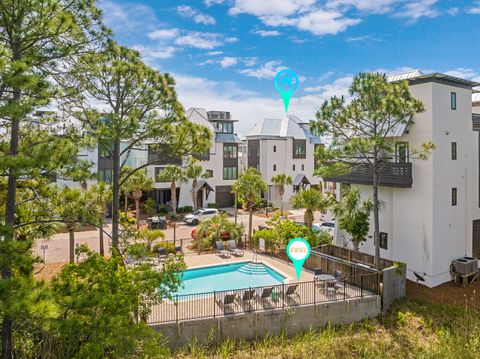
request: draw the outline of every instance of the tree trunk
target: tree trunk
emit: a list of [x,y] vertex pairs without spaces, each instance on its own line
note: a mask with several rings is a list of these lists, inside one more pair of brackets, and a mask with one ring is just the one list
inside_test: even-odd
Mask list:
[[192,191],[193,209],[196,210],[197,208],[197,193],[196,188],[197,184],[197,180],[195,177],[192,182]]
[[249,242],[251,243],[252,233],[252,229],[253,223],[252,225],[253,213],[253,206],[251,205],[249,205]]
[[124,211],[125,215],[127,215],[128,209],[128,193],[125,193],[124,196]]
[[135,200],[136,216],[136,228],[139,229],[140,211],[140,201],[136,199]]
[[120,140],[115,140],[113,146],[113,157],[112,200],[112,256],[115,256],[119,254],[119,226],[120,186]]
[[[103,257],[105,253],[104,246],[104,241],[103,224],[104,226],[103,218],[102,221],[100,223],[99,240],[100,249],[99,249],[101,257],[102,255]],[[102,218],[104,215],[103,213]]]
[[[8,172],[7,189],[5,209],[5,224],[4,241],[14,241],[14,235],[15,213],[17,177],[12,168],[8,168]],[[11,317],[7,315],[3,317],[2,328],[2,359],[11,359],[13,356],[13,338],[12,334],[13,330],[13,321]],[[10,144],[9,153],[10,157],[16,157],[18,152],[20,120],[15,113],[12,119],[11,124]],[[13,51],[13,61],[19,61],[22,57],[19,43],[15,43],[12,47]],[[21,91],[18,87],[14,89],[12,102],[17,103],[20,101]],[[4,268],[2,271],[2,278],[7,280],[12,277],[11,268]]]
[[380,235],[379,220],[379,209],[378,186],[378,176],[377,171],[375,165],[373,173],[373,201],[374,223],[374,234],[375,256],[375,268],[380,271],[380,246],[379,239]]
[[279,192],[279,193],[281,200],[281,216],[284,216],[284,188],[280,187]]
[[310,209],[306,209],[305,211],[304,218],[305,226],[310,230],[311,230],[314,218],[313,213],[314,212]]
[[73,226],[69,226],[68,228],[69,234],[69,261],[70,263],[74,263],[75,261],[75,231]]
[[173,214],[176,216],[177,205],[176,190],[176,185],[175,181],[172,181],[171,186],[171,202]]

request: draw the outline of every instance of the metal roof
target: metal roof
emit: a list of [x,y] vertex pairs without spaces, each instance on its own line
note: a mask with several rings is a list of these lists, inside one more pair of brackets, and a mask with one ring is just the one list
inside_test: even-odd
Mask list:
[[240,139],[234,134],[226,133],[216,133],[215,138],[216,142],[223,143],[241,143]]
[[196,188],[195,186],[195,191],[198,191],[204,188],[208,190],[206,191],[214,191],[214,189],[208,184],[206,180],[199,180],[197,183]]
[[257,123],[252,130],[247,133],[245,137],[252,137],[256,136],[261,137],[279,137],[281,138],[292,137],[296,139],[301,139],[308,140],[312,143],[321,143],[321,139],[310,132],[308,122],[301,121],[297,116],[289,115],[282,119],[264,119]]
[[480,83],[473,81],[464,79],[457,77],[444,74],[440,73],[424,74],[418,70],[408,72],[389,76],[388,75],[387,80],[391,82],[406,80],[413,84],[417,83],[430,82],[439,82],[453,86],[468,88],[472,88],[480,85]]
[[299,186],[301,183],[310,184],[310,182],[307,177],[303,174],[297,174],[294,179],[293,181],[293,185],[295,186]]
[[215,130],[212,124],[208,120],[208,118],[206,110],[202,108],[189,108],[186,112],[185,114],[188,120],[193,123],[207,127],[211,132],[215,132]]
[[422,72],[418,70],[413,70],[415,71],[412,71],[396,74],[391,75],[387,76],[387,80],[390,82],[394,82],[398,81],[407,80],[409,79],[418,77],[423,75],[423,73]]

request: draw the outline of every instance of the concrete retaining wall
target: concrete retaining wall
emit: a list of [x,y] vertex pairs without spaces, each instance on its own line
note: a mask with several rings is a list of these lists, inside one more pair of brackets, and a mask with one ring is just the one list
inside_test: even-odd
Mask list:
[[194,320],[177,323],[151,325],[155,329],[162,333],[168,340],[170,347],[174,348],[184,345],[190,340],[195,338],[200,343],[211,344],[222,341],[228,338],[235,339],[257,339],[269,334],[274,335],[284,332],[289,335],[309,330],[311,328],[318,329],[330,325],[346,324],[378,316],[381,311],[380,296],[368,296],[370,297],[359,298],[343,301],[323,303],[315,305],[289,308],[284,310],[280,309],[268,311],[241,314],[223,317]]
[[383,285],[382,302],[384,310],[387,310],[395,300],[406,297],[406,265],[396,266],[384,269],[383,270],[383,279],[382,281]]

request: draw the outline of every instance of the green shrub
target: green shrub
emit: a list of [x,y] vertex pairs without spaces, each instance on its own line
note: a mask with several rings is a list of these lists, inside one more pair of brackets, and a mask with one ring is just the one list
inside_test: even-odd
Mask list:
[[164,215],[168,214],[169,210],[169,208],[165,205],[163,204],[159,206],[158,213],[162,215]]
[[147,214],[148,216],[152,216],[156,214],[156,209],[155,211],[156,205],[156,203],[154,199],[152,198],[148,198],[141,206],[141,212]]
[[185,206],[183,207],[184,213],[194,212],[193,211],[193,207],[191,206]]
[[218,207],[217,203],[208,203],[207,208],[218,208]]
[[278,238],[275,233],[272,229],[262,229],[257,231],[256,231],[254,235],[253,236],[253,240],[256,245],[260,244],[259,243],[259,239],[262,238],[265,240],[265,245],[266,249],[274,249],[275,247],[279,242]]

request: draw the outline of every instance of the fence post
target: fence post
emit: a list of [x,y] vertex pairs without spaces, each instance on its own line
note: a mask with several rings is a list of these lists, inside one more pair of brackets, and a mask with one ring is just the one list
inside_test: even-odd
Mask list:
[[316,290],[315,281],[314,281],[310,283],[314,284],[313,285],[314,299],[314,305],[316,305]]
[[216,304],[215,299],[216,301],[216,292],[214,289],[213,294],[214,294],[213,297],[213,318],[215,318]]
[[361,296],[363,299],[363,292],[364,280],[364,276],[362,273],[361,278]]
[[285,285],[286,284],[282,283],[282,309],[286,308],[285,307]]
[[178,294],[176,294],[176,299],[175,303],[176,311],[176,323],[178,326],[178,303],[179,305],[178,298]]
[[346,284],[346,279],[343,279],[344,295],[344,301],[346,301],[346,288],[347,282]]
[[[252,310],[251,300],[248,300],[249,306],[249,314]],[[251,289],[251,287],[249,287],[249,294],[248,298],[250,299],[252,294]]]

